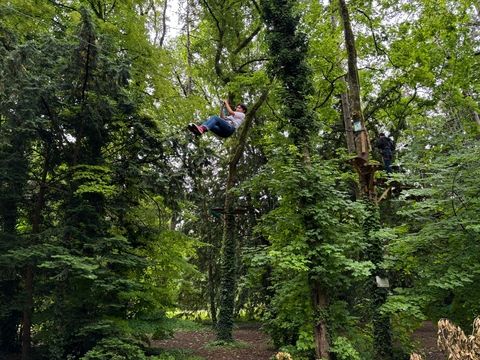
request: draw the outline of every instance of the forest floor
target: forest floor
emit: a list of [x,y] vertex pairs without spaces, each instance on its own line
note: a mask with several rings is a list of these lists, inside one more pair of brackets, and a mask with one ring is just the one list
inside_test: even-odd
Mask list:
[[[210,329],[205,329],[189,331],[177,331],[173,338],[153,342],[152,346],[167,350],[182,350],[191,355],[191,359],[224,360],[232,360],[236,359],[249,360],[268,360],[272,359],[276,352],[272,345],[268,335],[262,332],[259,325],[251,324],[239,324],[234,331],[234,339],[242,345],[232,347],[216,346],[212,346],[216,338],[215,332]],[[445,357],[438,348],[436,344],[437,333],[435,325],[430,322],[426,322],[423,326],[414,333],[412,337],[414,341],[419,343],[420,348],[419,353],[423,355],[425,360],[445,360]]]
[[258,324],[247,323],[238,325],[234,328],[233,335],[235,342],[232,346],[213,346],[216,339],[216,333],[212,330],[207,328],[199,330],[189,331],[176,331],[173,338],[159,341],[153,341],[152,346],[168,350],[182,349],[187,351],[198,359],[219,360],[232,360],[236,359],[249,360],[270,360],[276,352],[271,344],[269,337],[260,328]]
[[414,341],[418,342],[420,346],[420,350],[418,352],[423,356],[425,360],[443,360],[447,359],[439,349],[437,345],[437,327],[432,322],[428,321],[423,323],[422,327],[415,331],[412,337]]
[[[170,354],[172,359],[199,360],[233,360],[237,359],[248,360],[268,360],[272,359],[276,352],[271,343],[270,339],[261,329],[259,324],[243,323],[236,326],[233,333],[236,343],[232,346],[213,346],[216,339],[216,334],[210,327],[204,327],[187,330],[182,330],[176,331],[173,337],[165,340],[152,341],[151,346],[161,350]],[[445,360],[446,358],[437,347],[436,343],[437,333],[436,326],[430,322],[425,322],[423,326],[414,333],[412,337],[413,341],[418,342],[420,349],[418,352],[424,356],[424,360]],[[3,357],[0,353],[0,359],[11,360],[19,360],[20,356],[11,356]]]

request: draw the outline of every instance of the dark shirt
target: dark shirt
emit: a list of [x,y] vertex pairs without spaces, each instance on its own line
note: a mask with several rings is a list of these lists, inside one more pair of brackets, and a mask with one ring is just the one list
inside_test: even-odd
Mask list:
[[390,159],[393,157],[394,145],[392,140],[386,137],[381,136],[377,141],[376,147],[380,150],[381,153],[383,158]]

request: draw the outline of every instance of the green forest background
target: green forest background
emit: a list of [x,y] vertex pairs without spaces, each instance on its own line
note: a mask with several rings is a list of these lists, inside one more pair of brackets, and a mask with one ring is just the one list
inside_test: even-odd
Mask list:
[[[404,359],[414,346],[409,336],[424,321],[447,317],[468,331],[474,318],[480,314],[480,80],[480,5],[474,0],[404,1],[186,0],[174,5],[179,13],[179,25],[168,23],[168,0],[2,0],[0,8],[0,356],[16,352],[24,359],[167,359],[149,353],[146,339],[167,337],[172,313],[211,320],[221,341],[232,342],[232,325],[238,319],[259,320],[277,348],[291,353],[295,359]],[[209,133],[198,139],[186,130],[187,124],[218,113],[222,98],[250,107],[244,124],[231,139],[220,139]],[[365,189],[365,175],[352,165],[361,155],[352,140],[351,120],[358,116],[372,145],[366,155],[377,187]],[[374,141],[384,131],[396,142],[394,173],[387,177]],[[390,288],[377,287],[376,278],[388,279]]]

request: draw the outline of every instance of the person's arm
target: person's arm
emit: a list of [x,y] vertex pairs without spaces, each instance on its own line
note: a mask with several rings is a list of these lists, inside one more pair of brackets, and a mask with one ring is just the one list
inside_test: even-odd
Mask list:
[[235,115],[234,109],[233,111],[232,109],[228,101],[229,100],[224,100],[224,103],[226,108],[230,115]]
[[225,119],[225,115],[223,110],[224,110],[225,103],[224,102],[220,108],[220,112],[219,117],[223,119],[224,117]]

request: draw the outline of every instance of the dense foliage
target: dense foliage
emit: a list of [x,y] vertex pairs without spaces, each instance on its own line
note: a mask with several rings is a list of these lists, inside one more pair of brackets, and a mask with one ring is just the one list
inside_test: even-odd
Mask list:
[[[0,3],[0,357],[14,352],[26,359],[149,359],[148,339],[168,334],[167,312],[208,316],[228,341],[235,316],[262,321],[277,347],[293,354],[296,359],[314,358],[320,336],[331,359],[371,359],[383,351],[375,340],[376,318],[391,324],[399,359],[411,349],[410,334],[424,321],[446,317],[468,328],[479,312],[479,195],[480,121],[478,4],[472,0],[347,2],[355,37],[363,112],[375,159],[381,163],[374,139],[384,131],[396,141],[394,175],[377,174],[377,204],[359,200],[357,178],[348,161],[341,99],[347,92],[345,48],[338,3],[287,0],[179,2],[180,24],[175,35],[167,23],[169,3],[160,0],[96,1],[85,0],[57,1],[11,0]],[[242,129],[225,141],[208,134],[199,139],[184,130],[187,124],[215,113],[222,98],[258,106]],[[390,280],[379,301],[375,274]]]

